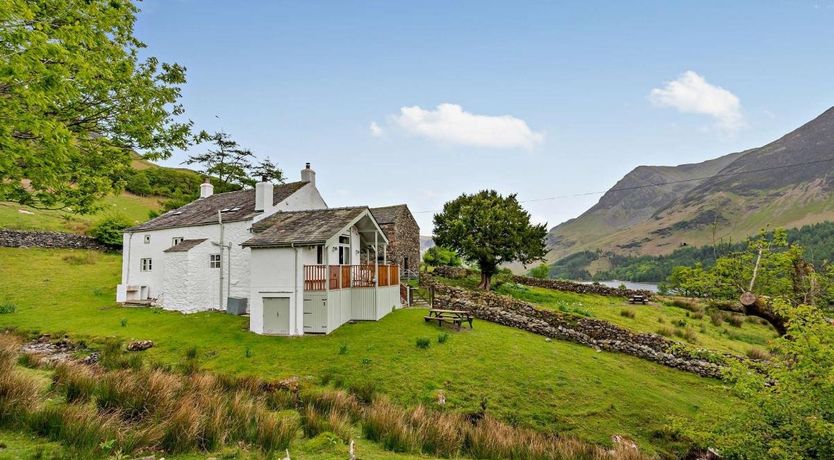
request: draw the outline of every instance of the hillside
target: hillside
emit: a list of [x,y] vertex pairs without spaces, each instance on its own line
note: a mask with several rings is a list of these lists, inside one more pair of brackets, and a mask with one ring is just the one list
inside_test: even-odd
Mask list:
[[834,107],[796,130],[763,147],[729,154],[703,163],[674,166],[640,166],[631,171],[604,195],[598,203],[580,216],[552,228],[548,234],[549,260],[554,261],[585,250],[610,252],[631,256],[668,254],[680,247],[742,240],[765,227],[793,228],[834,219],[834,199],[831,176],[834,169],[834,118]]
[[62,210],[43,210],[8,202],[0,202],[0,229],[9,229],[33,231],[52,231],[76,233],[84,233],[97,222],[107,216],[120,215],[135,223],[145,222],[151,214],[165,209],[166,202],[175,203],[184,200],[189,201],[192,197],[188,194],[196,194],[201,179],[198,173],[184,168],[171,168],[160,166],[135,155],[132,162],[133,172],[126,180],[126,190],[116,195],[108,196],[99,203],[100,209],[93,214],[81,215]]

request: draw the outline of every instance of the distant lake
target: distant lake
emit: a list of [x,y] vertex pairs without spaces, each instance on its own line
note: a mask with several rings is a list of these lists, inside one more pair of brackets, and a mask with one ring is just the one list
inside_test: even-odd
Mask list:
[[[611,280],[607,281],[597,281],[599,284],[610,287],[616,288],[621,285],[625,285],[627,289],[640,290],[647,290],[653,292],[658,292],[658,283],[633,282],[629,281]],[[580,283],[587,284],[593,284],[593,282],[587,281],[579,281]]]

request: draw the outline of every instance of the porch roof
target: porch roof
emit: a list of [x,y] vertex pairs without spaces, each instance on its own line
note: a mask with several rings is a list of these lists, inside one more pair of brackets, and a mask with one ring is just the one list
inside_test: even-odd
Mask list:
[[167,253],[186,252],[202,243],[208,239],[204,238],[202,239],[189,239],[183,240],[177,244],[163,251]]
[[[334,208],[327,209],[283,212],[278,212],[269,217],[254,224],[251,229],[255,235],[241,245],[254,248],[285,247],[295,245],[321,245],[340,234],[353,225],[378,229],[368,207],[356,207]],[[360,221],[371,220],[367,225],[360,225]],[[380,232],[384,242],[388,242],[384,235]]]

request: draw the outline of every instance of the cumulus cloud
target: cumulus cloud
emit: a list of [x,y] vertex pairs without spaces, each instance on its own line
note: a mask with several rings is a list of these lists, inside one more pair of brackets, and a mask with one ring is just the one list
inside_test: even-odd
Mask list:
[[714,119],[717,127],[724,131],[734,131],[744,126],[745,121],[741,111],[741,106],[739,98],[731,92],[721,87],[710,84],[704,77],[693,71],[686,71],[676,80],[667,82],[663,87],[652,89],[649,98],[652,103],[660,107],[672,107],[681,112],[708,115]]
[[369,128],[371,136],[376,137],[380,137],[384,134],[384,130],[375,122],[371,122],[369,126]]
[[530,149],[541,143],[544,137],[543,133],[533,132],[524,120],[508,115],[497,116],[479,115],[464,111],[460,105],[448,103],[439,104],[434,110],[424,109],[418,106],[402,107],[399,114],[393,117],[394,123],[410,133],[443,143],[492,148],[521,148]]

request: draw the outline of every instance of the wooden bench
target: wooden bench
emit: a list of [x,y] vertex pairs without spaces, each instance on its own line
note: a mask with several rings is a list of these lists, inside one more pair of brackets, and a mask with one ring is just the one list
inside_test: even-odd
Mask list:
[[428,314],[424,319],[426,321],[437,321],[438,325],[442,327],[443,323],[449,323],[454,325],[458,331],[460,330],[462,323],[465,322],[469,323],[470,330],[473,326],[473,317],[471,313],[466,311],[431,309]]
[[648,297],[640,294],[636,294],[629,297],[629,303],[632,304],[640,303],[644,304],[648,304]]

